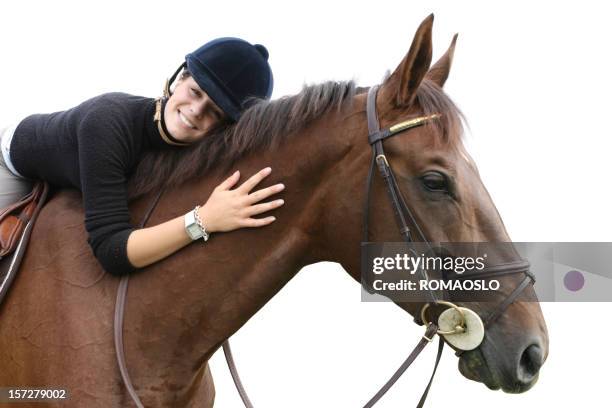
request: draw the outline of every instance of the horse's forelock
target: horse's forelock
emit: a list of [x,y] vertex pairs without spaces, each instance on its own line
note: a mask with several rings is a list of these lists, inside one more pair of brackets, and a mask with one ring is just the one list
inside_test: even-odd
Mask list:
[[428,126],[434,126],[437,130],[436,134],[440,135],[440,141],[447,144],[458,147],[462,144],[463,128],[463,123],[467,123],[463,114],[449,96],[437,85],[430,80],[424,79],[418,90],[416,99],[424,115],[428,116],[437,113],[442,113],[441,117],[437,120],[428,122]]

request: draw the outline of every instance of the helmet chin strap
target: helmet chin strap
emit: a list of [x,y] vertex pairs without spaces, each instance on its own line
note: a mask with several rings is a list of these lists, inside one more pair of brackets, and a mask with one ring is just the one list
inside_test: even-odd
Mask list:
[[188,146],[189,143],[182,142],[173,137],[167,132],[165,130],[163,115],[164,115],[163,109],[164,103],[171,97],[170,87],[186,64],[184,61],[169,79],[166,79],[163,91],[163,96],[157,99],[154,117],[154,121],[156,122],[158,130],[162,138],[167,144],[175,146]]
[[169,79],[166,79],[163,91],[163,96],[164,98],[168,98],[171,96],[170,87],[174,82],[176,78],[181,71],[186,66],[186,62],[183,62]]

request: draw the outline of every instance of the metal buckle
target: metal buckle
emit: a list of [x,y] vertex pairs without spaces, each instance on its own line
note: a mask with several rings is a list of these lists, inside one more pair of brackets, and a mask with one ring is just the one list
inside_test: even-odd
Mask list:
[[433,335],[432,338],[428,338],[425,334],[421,337],[431,343],[433,340]]
[[376,162],[379,163],[379,159],[383,159],[382,160],[388,168],[389,166],[389,165],[385,155],[383,154],[378,154],[380,155],[376,156]]
[[426,325],[425,333],[422,337],[422,339],[424,339],[431,343],[433,341],[433,337],[436,333],[437,332],[433,332],[433,334],[431,338],[426,336],[427,332],[429,329],[430,325],[434,324],[430,322],[429,321]]

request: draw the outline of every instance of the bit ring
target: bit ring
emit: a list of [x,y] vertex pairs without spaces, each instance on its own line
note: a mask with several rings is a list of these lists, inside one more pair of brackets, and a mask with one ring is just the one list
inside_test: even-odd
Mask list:
[[[460,314],[461,321],[459,325],[454,328],[456,329],[447,331],[437,330],[437,334],[442,335],[446,335],[457,334],[465,332],[466,328],[466,321],[464,313],[458,306],[450,302],[441,300],[436,300],[434,304],[438,304],[453,308]],[[426,310],[430,307],[431,303],[427,303],[422,306],[421,312],[421,320],[426,326],[430,324],[426,317]]]

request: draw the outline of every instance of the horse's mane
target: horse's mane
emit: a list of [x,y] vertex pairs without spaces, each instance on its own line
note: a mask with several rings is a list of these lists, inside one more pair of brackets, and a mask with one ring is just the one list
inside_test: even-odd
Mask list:
[[[162,186],[175,187],[214,168],[227,171],[234,163],[248,152],[272,148],[287,140],[314,120],[334,109],[340,110],[348,103],[352,102],[355,95],[367,91],[367,88],[357,88],[353,81],[343,82],[331,81],[304,87],[299,94],[283,97],[274,101],[259,100],[244,112],[237,123],[220,127],[199,141],[188,147],[149,151],[144,154],[129,181],[128,190],[130,199],[134,199],[153,191],[159,190]],[[425,79],[417,91],[417,100],[425,115],[438,112],[443,113],[442,119],[431,124],[440,128],[443,141],[456,144],[461,134],[461,113],[449,97],[436,85]]]

